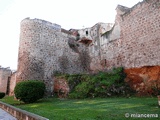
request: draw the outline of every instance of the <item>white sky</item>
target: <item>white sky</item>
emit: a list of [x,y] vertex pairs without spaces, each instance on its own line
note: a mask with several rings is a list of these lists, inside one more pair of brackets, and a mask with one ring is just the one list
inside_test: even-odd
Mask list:
[[116,13],[115,9],[118,4],[129,7],[131,7],[137,3],[143,0],[107,0],[94,0],[0,0],[0,65],[3,67],[9,67],[14,70],[17,69],[18,51],[19,44],[20,22],[26,17],[43,19],[51,22],[59,24],[62,28],[67,29],[67,30],[71,28],[80,29],[86,27],[91,27],[95,24],[99,22],[110,23],[114,23],[114,21]]

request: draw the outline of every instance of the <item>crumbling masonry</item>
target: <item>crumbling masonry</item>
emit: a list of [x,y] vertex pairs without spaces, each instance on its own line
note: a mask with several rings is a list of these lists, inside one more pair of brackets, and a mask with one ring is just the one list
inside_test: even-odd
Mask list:
[[[97,23],[92,27],[78,30],[74,29],[71,29],[68,31],[64,29],[59,25],[48,22],[43,20],[26,18],[21,23],[21,28],[19,48],[18,67],[16,75],[16,83],[25,80],[40,80],[44,81],[47,87],[47,91],[48,95],[52,95],[53,91],[54,81],[53,77],[56,72],[69,73],[69,74],[82,73],[95,72],[101,70],[108,70],[114,67],[118,67],[123,66],[126,70],[128,77],[132,74],[146,74],[150,77],[147,78],[160,79],[160,14],[159,15],[160,7],[160,0],[144,0],[138,3],[131,8],[123,7],[125,6],[118,5],[116,9],[117,13],[116,18],[114,24],[108,23]],[[150,76],[149,72],[136,72],[135,69],[132,72],[132,68],[144,68],[143,71],[147,71],[148,66],[152,67],[156,67],[157,72],[153,75],[157,77]]]

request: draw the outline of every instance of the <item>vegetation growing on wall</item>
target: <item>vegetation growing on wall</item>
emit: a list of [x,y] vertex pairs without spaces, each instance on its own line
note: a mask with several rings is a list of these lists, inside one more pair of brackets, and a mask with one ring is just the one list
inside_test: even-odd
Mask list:
[[110,72],[102,72],[102,71],[96,74],[85,74],[67,75],[63,75],[67,81],[70,89],[69,98],[85,98],[92,97],[90,98],[98,97],[102,97],[119,96],[127,96],[132,94],[133,92],[130,88],[127,83],[124,82],[125,74],[123,70],[123,68],[119,67],[121,68],[116,68],[114,69]]
[[151,86],[152,90],[152,95],[156,95],[154,96],[160,95],[160,80],[156,79],[158,80],[152,81],[151,85],[152,83],[152,88]]

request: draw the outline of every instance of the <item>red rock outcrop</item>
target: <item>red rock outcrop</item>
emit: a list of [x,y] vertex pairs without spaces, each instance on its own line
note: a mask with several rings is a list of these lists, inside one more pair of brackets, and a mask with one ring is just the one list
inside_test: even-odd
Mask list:
[[137,68],[125,69],[125,74],[126,72],[127,76],[125,80],[129,84],[132,89],[137,90],[135,91],[139,94],[137,95],[150,95],[154,93],[152,92],[154,92],[152,88],[160,89],[160,66],[144,66],[146,67]]
[[57,93],[58,97],[61,98],[66,98],[69,92],[69,87],[67,82],[65,78],[55,77],[54,80],[54,93]]

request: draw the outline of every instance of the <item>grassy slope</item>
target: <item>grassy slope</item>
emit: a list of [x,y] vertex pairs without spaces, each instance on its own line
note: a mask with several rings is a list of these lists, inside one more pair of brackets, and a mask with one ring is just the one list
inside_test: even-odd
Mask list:
[[[50,119],[51,120],[122,120],[126,119],[128,120],[131,118],[126,118],[124,117],[125,113],[130,113],[135,114],[133,113],[146,114],[159,114],[159,119],[160,117],[160,110],[157,106],[157,98],[103,98],[105,99],[100,98],[90,99],[70,100],[71,99],[62,100],[55,98],[42,99],[36,103],[28,104],[24,104],[17,101],[13,101],[13,97],[6,97],[0,100],[2,101],[11,104],[17,107],[39,115],[43,116]],[[142,118],[146,120],[148,118]]]

